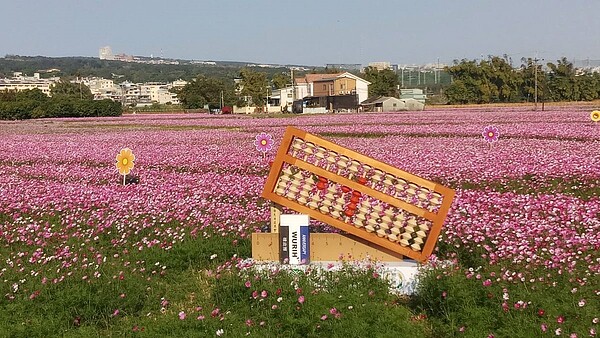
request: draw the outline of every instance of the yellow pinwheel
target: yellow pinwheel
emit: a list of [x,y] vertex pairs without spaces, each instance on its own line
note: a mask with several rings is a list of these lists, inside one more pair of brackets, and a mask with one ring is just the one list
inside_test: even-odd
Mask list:
[[596,111],[592,111],[590,115],[592,121],[596,122],[600,121],[600,111],[598,110],[594,110]]
[[121,175],[128,175],[134,166],[135,157],[131,149],[127,148],[123,148],[120,152],[116,157],[116,166],[118,170]]

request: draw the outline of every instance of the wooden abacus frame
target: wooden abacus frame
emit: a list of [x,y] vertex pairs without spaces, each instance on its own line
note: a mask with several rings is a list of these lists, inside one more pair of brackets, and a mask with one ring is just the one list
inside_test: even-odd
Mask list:
[[[307,214],[312,218],[328,224],[348,233],[361,238],[373,244],[419,261],[425,261],[434,249],[442,227],[455,194],[454,190],[404,171],[326,140],[293,127],[287,127],[280,146],[272,165],[261,196],[283,206],[287,207],[300,213]],[[377,199],[392,206],[433,222],[421,251],[416,251],[407,246],[403,246],[386,238],[380,237],[373,233],[356,227],[350,224],[275,193],[278,180],[286,163],[327,179],[332,182],[346,186],[353,190]],[[290,148],[295,138],[299,138],[316,146],[324,148],[366,165],[427,189],[442,196],[442,201],[437,212],[433,212],[389,195],[309,163],[289,154]]]

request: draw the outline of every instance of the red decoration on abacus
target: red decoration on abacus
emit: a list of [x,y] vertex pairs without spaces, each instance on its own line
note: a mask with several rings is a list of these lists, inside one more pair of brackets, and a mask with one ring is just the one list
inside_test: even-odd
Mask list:
[[358,207],[357,206],[355,203],[350,203],[349,205],[348,203],[347,209],[354,210]]
[[342,191],[345,193],[347,193],[351,191],[351,190],[350,188],[346,186],[342,186]]
[[366,184],[367,180],[367,179],[363,177],[359,177],[357,180],[358,183],[364,185]]
[[354,210],[348,209],[347,208],[344,212],[346,216],[351,217],[354,215]]

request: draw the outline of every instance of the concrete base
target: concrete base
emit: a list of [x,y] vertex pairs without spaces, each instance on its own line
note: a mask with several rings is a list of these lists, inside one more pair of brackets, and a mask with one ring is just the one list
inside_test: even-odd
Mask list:
[[[390,292],[401,295],[411,295],[415,293],[418,282],[418,275],[420,264],[415,261],[406,259],[399,262],[383,262],[361,261],[352,262],[351,265],[359,269],[373,268],[378,273],[379,277],[388,282],[390,286]],[[247,265],[251,266],[255,269],[262,271],[266,270],[273,271],[293,271],[304,272],[308,269],[314,272],[338,271],[342,268],[344,263],[340,261],[318,261],[303,265],[297,265],[281,264],[277,261],[250,261]]]

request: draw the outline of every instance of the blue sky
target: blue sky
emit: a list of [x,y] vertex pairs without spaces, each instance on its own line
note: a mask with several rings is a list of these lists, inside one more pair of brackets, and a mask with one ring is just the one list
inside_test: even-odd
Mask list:
[[329,63],[365,63],[377,61],[405,64],[441,62],[448,63],[455,59],[474,59],[483,56],[509,54],[517,63],[521,58],[536,55],[550,61],[562,56],[574,59],[600,60],[600,0],[495,0],[366,1],[350,0],[293,1],[287,0],[189,0],[120,0],[0,0],[2,31],[0,35],[0,56],[7,54],[57,56],[98,56],[99,47],[110,45],[114,52],[158,57],[162,53],[164,57],[201,60],[223,60],[320,66]]

